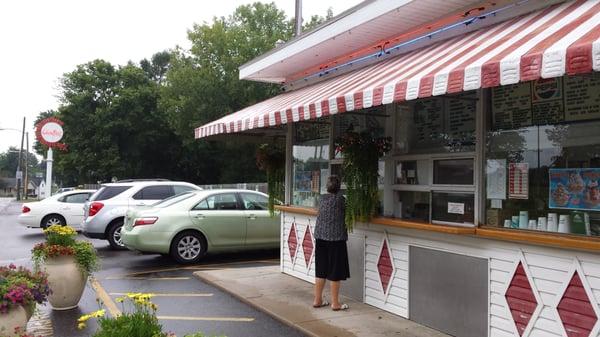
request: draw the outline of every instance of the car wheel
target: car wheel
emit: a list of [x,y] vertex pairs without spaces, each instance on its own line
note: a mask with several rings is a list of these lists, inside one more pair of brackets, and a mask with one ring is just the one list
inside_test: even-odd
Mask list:
[[67,225],[65,220],[62,216],[55,214],[51,214],[46,216],[42,219],[41,225],[42,229],[45,229],[53,225],[58,225],[63,226]]
[[170,252],[172,257],[179,263],[186,264],[197,263],[206,253],[207,247],[206,240],[202,234],[192,231],[187,231],[178,234],[172,241]]
[[107,233],[107,236],[111,249],[116,250],[122,250],[127,249],[123,243],[121,233],[123,225],[123,220],[117,220],[112,223]]

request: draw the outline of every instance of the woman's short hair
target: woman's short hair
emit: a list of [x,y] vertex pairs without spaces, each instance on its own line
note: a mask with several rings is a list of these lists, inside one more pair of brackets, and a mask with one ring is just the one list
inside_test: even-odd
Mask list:
[[333,194],[337,193],[340,189],[341,181],[340,183],[340,178],[336,175],[330,175],[327,181],[326,188],[328,193],[332,193]]

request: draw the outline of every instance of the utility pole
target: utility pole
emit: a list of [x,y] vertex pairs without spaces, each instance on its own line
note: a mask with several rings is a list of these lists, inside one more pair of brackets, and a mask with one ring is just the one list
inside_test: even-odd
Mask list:
[[295,3],[295,25],[294,36],[298,36],[301,34],[302,28],[302,0],[296,0]]
[[17,200],[21,200],[21,183],[22,179],[21,162],[24,143],[25,129],[25,117],[23,117],[23,124],[21,138],[21,144],[19,152],[17,167],[16,177],[17,181],[17,197],[16,195]]
[[28,132],[26,132],[26,146],[25,165],[24,185],[24,191],[25,199],[27,199],[28,195],[28,185],[29,181],[28,176],[28,170],[29,162],[28,164],[29,154],[29,141]]

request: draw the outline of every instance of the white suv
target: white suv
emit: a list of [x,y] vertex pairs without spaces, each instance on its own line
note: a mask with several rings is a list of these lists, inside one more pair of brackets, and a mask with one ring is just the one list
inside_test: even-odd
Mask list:
[[113,249],[125,249],[121,237],[121,230],[126,213],[131,207],[148,207],[157,202],[177,194],[192,190],[202,190],[197,186],[189,183],[161,180],[126,180],[113,183],[103,184],[101,188],[91,196],[84,206],[84,219],[82,225],[82,232],[86,237],[107,240]]

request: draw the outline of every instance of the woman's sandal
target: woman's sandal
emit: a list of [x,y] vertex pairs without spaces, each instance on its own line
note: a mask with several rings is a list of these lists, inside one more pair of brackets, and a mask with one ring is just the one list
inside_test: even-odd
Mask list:
[[345,310],[349,309],[349,306],[345,303],[344,303],[338,308],[333,308],[332,306],[332,310],[334,311],[338,311]]
[[313,308],[319,308],[328,306],[331,304],[327,301],[322,301],[322,303],[318,305],[313,304]]

